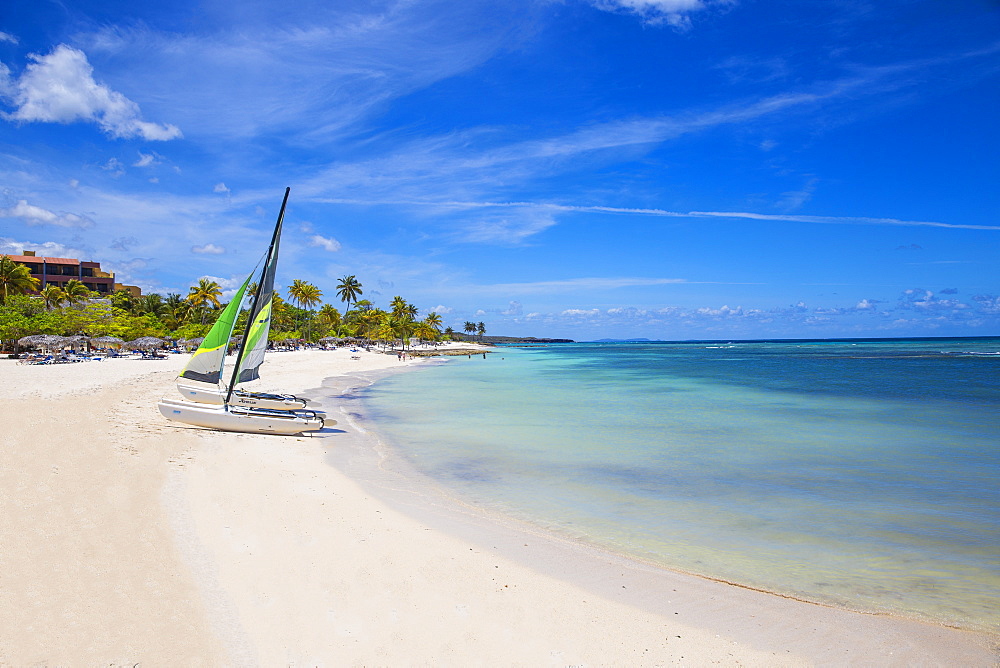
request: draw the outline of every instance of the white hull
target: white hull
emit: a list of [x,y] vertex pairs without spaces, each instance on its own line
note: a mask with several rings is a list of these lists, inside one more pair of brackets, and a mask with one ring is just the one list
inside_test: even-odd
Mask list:
[[[235,389],[231,400],[232,404],[255,408],[262,408],[288,411],[305,409],[307,400],[290,395],[285,394],[253,393]],[[187,401],[216,406],[224,405],[225,392],[218,387],[206,384],[202,387],[178,383],[177,388],[180,393]]]
[[[227,431],[255,433],[294,434],[322,429],[326,424],[322,415],[309,410],[291,411],[272,410],[237,406],[213,405],[179,400],[161,399],[158,404],[161,414],[168,419],[197,426]],[[337,423],[331,419],[330,425]]]

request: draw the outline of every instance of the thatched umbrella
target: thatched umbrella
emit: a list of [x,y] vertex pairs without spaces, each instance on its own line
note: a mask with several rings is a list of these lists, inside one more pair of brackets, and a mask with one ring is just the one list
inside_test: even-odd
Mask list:
[[51,351],[62,348],[67,337],[46,334],[44,335],[32,335],[23,337],[18,340],[18,345],[28,347],[36,347]]
[[177,343],[181,346],[187,350],[189,350],[198,346],[204,341],[204,337],[195,337],[190,339],[180,339]]
[[156,337],[141,337],[125,343],[124,346],[130,349],[153,349],[161,346],[164,342],[164,340]]
[[60,346],[62,348],[71,347],[75,348],[78,344],[89,341],[88,337],[81,335],[74,335],[72,336],[64,337],[64,339]]
[[91,343],[97,347],[115,347],[120,346],[125,343],[121,338],[110,336],[106,336],[102,337],[98,337],[91,339]]

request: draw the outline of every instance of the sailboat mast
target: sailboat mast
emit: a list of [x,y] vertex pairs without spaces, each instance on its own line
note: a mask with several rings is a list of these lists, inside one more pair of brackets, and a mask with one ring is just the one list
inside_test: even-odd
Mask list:
[[279,237],[285,210],[291,187],[286,187],[282,203],[262,271],[261,279],[256,287],[253,305],[249,314],[241,343],[238,349],[237,356],[234,366],[225,401],[225,405],[229,405],[239,374],[241,362],[245,354],[254,318],[254,313],[264,290],[264,283],[263,276],[267,271],[272,259],[276,244]]

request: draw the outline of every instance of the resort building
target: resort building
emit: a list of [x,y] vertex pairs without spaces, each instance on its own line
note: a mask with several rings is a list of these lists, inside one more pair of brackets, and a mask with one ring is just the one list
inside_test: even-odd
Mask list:
[[63,289],[70,280],[75,279],[83,283],[86,288],[102,295],[108,295],[120,289],[126,290],[134,297],[141,297],[141,289],[136,286],[115,283],[114,273],[102,271],[99,262],[83,261],[76,259],[36,256],[35,251],[23,250],[21,255],[9,255],[11,260],[28,266],[32,276],[40,281],[40,287],[43,288],[48,285],[55,285]]

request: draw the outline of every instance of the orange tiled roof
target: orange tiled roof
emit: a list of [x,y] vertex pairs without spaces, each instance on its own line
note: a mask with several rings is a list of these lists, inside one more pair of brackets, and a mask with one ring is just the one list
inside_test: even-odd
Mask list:
[[25,263],[39,263],[44,261],[47,264],[71,264],[73,265],[80,264],[80,261],[76,259],[35,256],[13,255],[9,255],[10,259],[16,262]]

